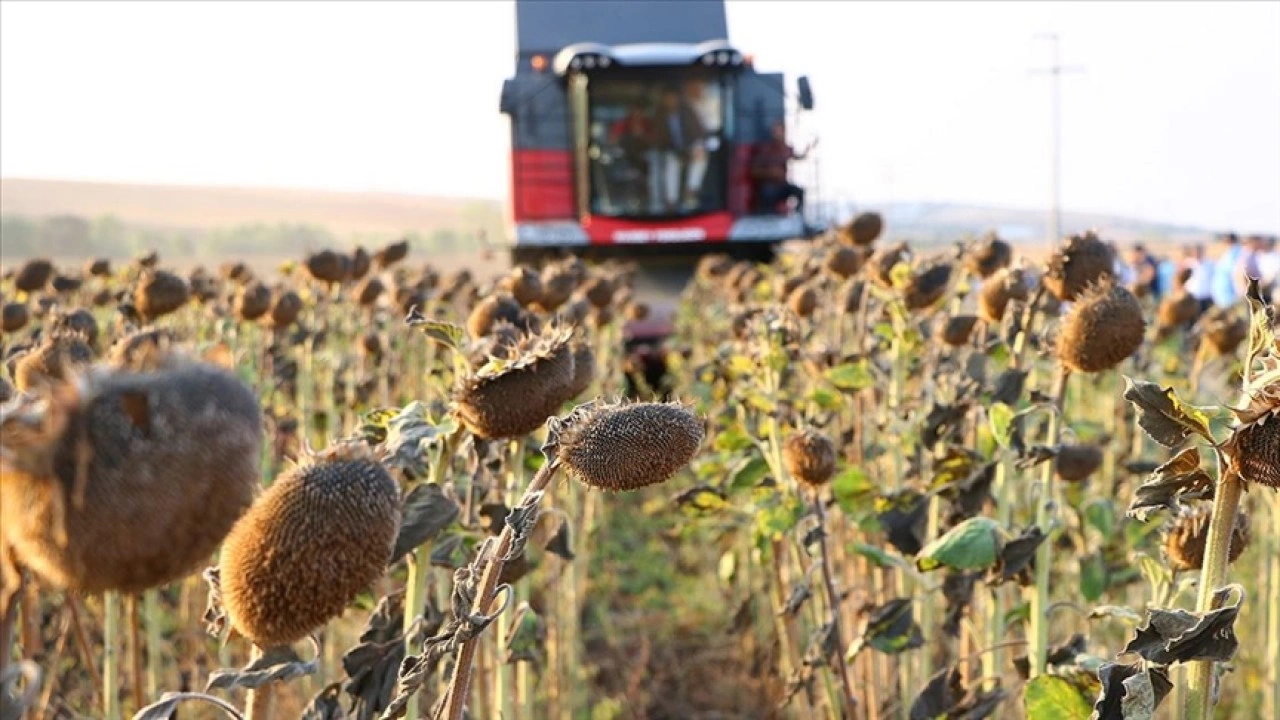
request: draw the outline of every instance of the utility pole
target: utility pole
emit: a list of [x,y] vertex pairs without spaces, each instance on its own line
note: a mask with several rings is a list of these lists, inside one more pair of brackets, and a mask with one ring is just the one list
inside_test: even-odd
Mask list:
[[1049,242],[1053,244],[1059,242],[1062,238],[1060,198],[1061,136],[1061,112],[1060,83],[1062,74],[1069,72],[1081,72],[1083,68],[1076,66],[1062,66],[1060,60],[1060,39],[1056,32],[1038,34],[1036,38],[1050,40],[1052,57],[1050,67],[1031,70],[1032,74],[1047,74],[1051,76],[1051,155],[1050,200],[1047,229]]

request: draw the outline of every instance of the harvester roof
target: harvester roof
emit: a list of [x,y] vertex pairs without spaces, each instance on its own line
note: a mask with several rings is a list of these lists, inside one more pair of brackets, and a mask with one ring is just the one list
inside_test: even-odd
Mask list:
[[567,46],[577,43],[588,42],[609,46],[655,43],[674,44],[696,44],[711,40],[724,40],[729,36],[723,0],[687,0],[680,2],[649,0],[517,0],[517,48],[522,59],[534,54],[554,55]]

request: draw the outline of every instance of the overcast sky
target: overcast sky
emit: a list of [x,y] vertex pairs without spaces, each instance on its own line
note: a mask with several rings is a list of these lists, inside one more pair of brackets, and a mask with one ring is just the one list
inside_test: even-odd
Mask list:
[[[1036,208],[1049,198],[1050,80],[1029,70],[1049,63],[1049,44],[1036,33],[1059,32],[1064,62],[1082,70],[1063,77],[1063,207],[1244,231],[1280,232],[1280,2],[799,3],[758,1],[729,3],[730,39],[763,69],[810,75],[818,108],[801,121],[796,140],[820,133],[823,195],[844,197],[863,206],[885,201],[932,200]],[[511,2],[194,2],[82,3],[5,0],[0,6],[0,176],[298,187],[500,197],[507,191],[507,120],[496,111],[501,83],[513,70],[514,10]]]

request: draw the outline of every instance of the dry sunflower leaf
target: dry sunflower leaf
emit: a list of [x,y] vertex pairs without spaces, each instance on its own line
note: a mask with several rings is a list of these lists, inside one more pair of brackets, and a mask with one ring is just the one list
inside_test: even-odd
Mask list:
[[1161,388],[1158,384],[1144,381],[1136,381],[1125,375],[1126,388],[1123,397],[1134,406],[1138,413],[1138,422],[1148,436],[1165,447],[1174,448],[1183,442],[1189,435],[1196,434],[1211,442],[1213,441],[1207,417],[1203,412],[1182,402],[1172,388]]
[[[132,716],[132,720],[169,720],[175,715],[180,704],[187,701],[200,701],[209,703],[218,707],[228,716],[236,720],[243,720],[243,715],[233,706],[222,699],[201,693],[184,692],[172,693],[163,694],[160,700],[140,709]],[[8,715],[3,715],[7,720]]]
[[300,716],[300,720],[346,720],[347,716],[340,703],[341,685],[338,683],[333,683],[321,690],[311,701]]
[[439,486],[433,483],[425,483],[415,486],[403,500],[401,524],[391,558],[392,564],[418,547],[432,540],[446,527],[455,521],[460,513],[460,508],[453,500],[447,497]]
[[315,674],[318,670],[318,659],[320,654],[316,645],[316,658],[310,661],[303,661],[289,646],[278,646],[264,651],[262,656],[240,669],[224,669],[213,671],[206,686],[206,692],[217,689],[227,690],[236,688],[255,689],[273,681],[284,682],[300,677]]
[[1143,520],[1153,511],[1163,509],[1177,510],[1183,501],[1212,498],[1214,486],[1213,478],[1200,468],[1201,458],[1198,448],[1192,447],[1180,452],[1172,459],[1156,468],[1149,479],[1135,490],[1133,499],[1127,512],[1128,516]]
[[875,504],[876,518],[891,545],[904,555],[916,555],[924,545],[925,522],[928,506],[928,497],[913,490],[904,490],[894,494],[877,498]]
[[981,720],[992,715],[1007,694],[998,688],[989,692],[973,692],[965,688],[958,667],[949,667],[940,671],[933,676],[913,702],[909,711],[909,720],[936,720],[940,718],[971,720]]
[[1029,585],[1032,580],[1030,573],[1038,546],[1045,541],[1045,536],[1039,528],[1033,526],[1023,531],[1021,535],[1005,542],[1001,549],[996,563],[989,571],[986,577],[986,582],[991,585],[999,585],[1016,578],[1020,585]]
[[1108,663],[1101,667],[1098,674],[1102,685],[1102,691],[1093,707],[1093,717],[1097,720],[1151,720],[1160,704],[1173,687],[1164,668]]
[[404,321],[407,326],[418,330],[432,340],[444,346],[454,350],[460,350],[463,346],[466,336],[466,330],[460,325],[453,323],[427,318],[414,306],[410,310]]
[[923,646],[924,640],[921,628],[915,621],[912,609],[913,600],[909,597],[893,599],[879,606],[870,608],[862,635],[855,641],[846,654],[846,659],[854,658],[865,646],[886,654],[897,654],[915,649]]
[[1181,662],[1208,660],[1224,662],[1231,659],[1239,645],[1234,630],[1234,624],[1243,601],[1244,591],[1240,585],[1230,585],[1216,592],[1213,604],[1222,605],[1234,591],[1236,602],[1202,614],[1179,610],[1152,609],[1148,616],[1147,624],[1138,628],[1135,636],[1124,649],[1123,653],[1136,653],[1148,661],[1166,665]]

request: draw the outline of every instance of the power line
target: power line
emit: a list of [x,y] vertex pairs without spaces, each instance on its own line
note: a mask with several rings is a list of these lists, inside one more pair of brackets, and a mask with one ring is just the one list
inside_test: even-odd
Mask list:
[[1050,67],[1031,69],[1032,74],[1047,74],[1051,76],[1051,145],[1050,200],[1047,232],[1051,243],[1057,243],[1062,237],[1060,195],[1061,137],[1061,111],[1060,82],[1062,74],[1083,72],[1084,68],[1077,66],[1063,66],[1060,61],[1060,38],[1056,32],[1036,34],[1036,38],[1049,40],[1051,44],[1052,60]]

